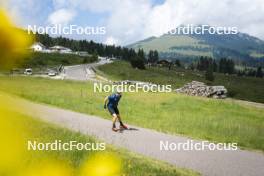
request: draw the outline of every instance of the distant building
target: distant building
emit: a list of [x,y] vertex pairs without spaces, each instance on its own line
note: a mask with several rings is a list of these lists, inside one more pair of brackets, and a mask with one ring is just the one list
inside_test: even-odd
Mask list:
[[72,53],[72,50],[68,48],[61,46],[55,45],[57,46],[50,47],[50,50],[53,52],[66,53],[67,54]]
[[88,52],[84,51],[78,51],[74,53],[77,55],[82,56],[91,56]]
[[35,43],[29,48],[36,52],[41,52],[45,50],[46,50],[46,48],[42,43],[38,42]]
[[69,54],[87,55],[86,54],[88,55],[88,53],[81,52],[75,53],[74,54],[70,48],[68,48],[61,46],[57,45],[49,48],[45,47],[42,43],[38,42],[34,43],[30,48],[31,50],[35,52],[50,53],[54,53]]
[[169,66],[171,63],[171,61],[167,60],[163,59],[165,60],[160,60],[156,63],[160,66]]

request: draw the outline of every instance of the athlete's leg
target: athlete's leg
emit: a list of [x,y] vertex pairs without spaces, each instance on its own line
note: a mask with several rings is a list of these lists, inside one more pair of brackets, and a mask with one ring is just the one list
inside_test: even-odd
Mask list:
[[124,122],[122,122],[120,114],[117,114],[117,118],[121,126],[123,123]]
[[112,116],[113,117],[112,120],[113,124],[112,129],[115,130],[116,128],[116,123],[115,125],[117,118],[118,120],[118,118],[117,114],[113,113]]
[[112,117],[112,123],[113,121],[112,129],[113,131],[117,131],[116,124],[115,124],[117,119],[117,115],[113,107],[109,106],[107,106],[110,113]]
[[117,118],[120,124],[120,126],[126,129],[129,128],[127,126],[123,124],[120,114],[117,114]]
[[125,125],[122,123],[121,117],[119,111],[117,107],[114,107],[114,110],[117,116],[118,120],[119,121],[121,126]]

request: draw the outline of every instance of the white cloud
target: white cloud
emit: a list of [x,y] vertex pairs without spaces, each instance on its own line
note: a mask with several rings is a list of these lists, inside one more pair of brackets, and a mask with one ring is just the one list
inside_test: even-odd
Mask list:
[[34,0],[6,0],[2,1],[1,0],[0,7],[6,10],[8,14],[11,18],[13,22],[17,25],[25,27],[26,25],[33,24],[37,24],[37,20],[40,10],[43,10],[43,7],[41,7],[41,3],[38,2]]
[[75,13],[73,10],[64,9],[60,9],[56,11],[49,15],[48,19],[48,23],[53,24],[67,24],[72,21],[76,14]]
[[114,9],[111,13],[110,17],[108,18],[106,26],[107,30],[107,33],[109,33],[117,38],[120,43],[123,44],[129,43],[134,40],[140,39],[145,37],[144,35],[144,31],[146,27],[147,16],[148,16],[151,9],[151,3],[147,0],[142,0],[137,4],[133,2],[135,1],[123,1],[118,4],[118,8]]
[[[151,36],[157,36],[181,24],[207,24],[217,26],[233,26],[238,27],[239,30],[264,39],[264,5],[263,0],[221,0],[216,1],[208,0],[166,0],[161,4],[153,5],[153,0],[52,0],[54,12],[50,14],[47,21],[52,24],[63,23],[68,23],[75,20],[74,17],[80,15],[83,11],[87,11],[91,14],[100,16],[103,23],[107,28],[107,34],[103,40],[104,42],[109,35],[118,40],[119,44],[127,44]],[[12,5],[22,6],[26,5],[29,14],[32,8],[35,12],[36,8],[32,7],[31,2],[37,3],[40,1],[34,0],[11,0],[18,3],[12,3]],[[30,17],[38,19],[38,15],[29,15]],[[46,7],[42,7],[42,10]],[[24,3],[22,1],[28,2]]]
[[181,24],[206,24],[218,26],[233,26],[238,27],[239,31],[250,33],[251,35],[255,35],[259,37],[264,38],[263,28],[264,20],[264,3],[260,0],[223,0],[219,1],[203,0],[166,0],[164,4],[157,6],[152,8],[145,23],[147,24],[145,28],[144,35],[153,35],[158,36],[167,31],[176,27]]
[[103,42],[107,45],[114,45],[118,44],[118,40],[111,36],[109,37],[107,37],[105,42]]
[[205,0],[165,0],[164,4],[153,5],[151,0],[85,0],[68,0],[77,7],[81,5],[83,9],[93,12],[102,13],[109,13],[106,20],[107,32],[108,34],[117,38],[120,44],[127,44],[151,36],[157,36],[176,27],[181,24],[206,24],[218,26],[231,26],[238,27],[239,30],[259,37],[264,38],[263,26],[264,22],[264,5],[263,0],[223,0],[219,1]]

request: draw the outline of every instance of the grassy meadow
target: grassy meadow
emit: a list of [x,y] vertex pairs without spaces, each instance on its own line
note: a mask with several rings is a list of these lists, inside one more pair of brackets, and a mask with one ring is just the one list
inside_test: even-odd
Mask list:
[[[99,67],[99,75],[101,72],[104,76],[114,80],[137,80],[151,82],[159,84],[168,85],[168,84],[175,88],[179,88],[185,84],[194,80],[199,81],[206,82],[203,72],[186,70],[181,68],[173,68],[171,71],[166,68],[152,67],[145,70],[137,70],[132,68],[128,62],[120,61],[111,64],[103,65]],[[240,77],[233,75],[227,75],[215,73],[215,81],[208,84],[217,85],[224,85],[227,89],[229,93],[229,97],[256,102],[264,103],[264,79],[259,78],[247,77]]]
[[[152,129],[163,132],[173,134],[178,134],[198,139],[203,139],[218,142],[237,142],[239,146],[251,149],[255,149],[264,151],[264,110],[259,108],[249,107],[226,101],[187,96],[173,93],[146,93],[140,92],[138,93],[125,93],[120,103],[119,107],[121,115],[126,123]],[[21,77],[12,77],[0,76],[0,91],[11,93],[33,101],[52,105],[75,111],[99,116],[110,120],[111,118],[108,112],[103,109],[103,100],[107,93],[94,93],[92,83],[86,82],[82,82],[55,80],[41,78]]]

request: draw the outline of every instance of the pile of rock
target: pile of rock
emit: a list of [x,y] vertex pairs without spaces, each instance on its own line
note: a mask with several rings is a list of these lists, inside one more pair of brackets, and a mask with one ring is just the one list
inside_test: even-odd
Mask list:
[[207,86],[205,83],[196,81],[192,81],[191,83],[188,83],[181,88],[174,90],[179,93],[183,93],[188,95],[197,96],[207,97],[218,98],[226,98],[227,93],[227,89],[223,86]]

